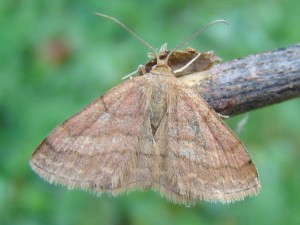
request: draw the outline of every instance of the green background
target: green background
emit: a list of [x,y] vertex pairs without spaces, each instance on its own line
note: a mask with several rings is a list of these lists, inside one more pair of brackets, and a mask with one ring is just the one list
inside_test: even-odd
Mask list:
[[[132,224],[141,225],[174,224],[274,224],[299,224],[300,216],[300,100],[295,99],[248,113],[250,117],[243,131],[238,134],[247,147],[258,169],[262,185],[261,193],[257,196],[229,205],[201,202],[194,207],[189,208],[183,205],[174,205],[152,191],[131,193],[115,197],[104,195],[100,197],[78,190],[69,191],[65,188],[47,183],[31,170],[28,163],[32,152],[52,129],[97,97],[120,82],[121,77],[135,70],[138,65],[146,62],[148,49],[113,22],[93,15],[96,11],[111,15],[121,20],[157,48],[167,41],[171,49],[196,30],[215,19],[226,19],[231,25],[216,24],[188,45],[202,51],[213,50],[225,61],[251,54],[289,46],[299,42],[300,0],[248,1],[235,0],[227,1],[155,1],[139,1],[53,0],[49,1],[19,0],[1,0],[0,5],[0,200],[0,224],[31,224],[55,224],[59,225],[78,224]],[[237,124],[246,115],[241,115],[227,120],[234,131]]]

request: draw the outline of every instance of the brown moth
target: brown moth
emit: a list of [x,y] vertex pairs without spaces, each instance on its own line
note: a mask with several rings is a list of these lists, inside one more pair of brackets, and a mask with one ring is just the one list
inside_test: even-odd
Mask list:
[[[126,81],[115,87],[59,126],[42,142],[33,154],[30,164],[34,171],[50,182],[66,185],[70,188],[79,188],[93,191],[100,194],[106,192],[116,195],[122,192],[138,189],[142,190],[151,188],[175,203],[194,204],[197,200],[216,201],[228,203],[259,193],[260,186],[257,171],[246,149],[237,137],[227,126],[215,111],[200,97],[176,78],[173,68],[179,65],[175,59],[171,65],[169,59],[176,58],[176,50],[163,57],[156,55],[155,62],[142,68],[145,73]],[[213,60],[207,60],[209,65],[214,64]]]

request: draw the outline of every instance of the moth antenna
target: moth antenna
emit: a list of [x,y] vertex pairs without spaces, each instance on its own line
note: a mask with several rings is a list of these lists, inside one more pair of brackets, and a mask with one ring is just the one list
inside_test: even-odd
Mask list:
[[127,31],[132,35],[139,40],[151,50],[155,53],[157,60],[159,60],[159,56],[157,52],[153,46],[149,44],[149,43],[134,32],[124,24],[115,18],[105,14],[99,13],[94,13],[95,15],[103,17],[109,19],[113,21],[119,25]]
[[228,25],[230,24],[227,21],[223,20],[216,20],[214,21],[210,23],[209,23],[192,35],[190,36],[185,40],[178,45],[170,51],[165,60],[167,63],[168,61],[168,60],[171,54],[182,46],[186,44],[192,40],[197,36],[205,31],[206,29],[214,24],[219,23],[224,23]]

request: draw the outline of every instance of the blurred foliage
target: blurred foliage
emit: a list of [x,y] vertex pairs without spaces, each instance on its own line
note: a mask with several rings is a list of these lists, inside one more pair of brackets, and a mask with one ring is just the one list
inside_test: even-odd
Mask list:
[[[299,42],[299,17],[300,0],[284,0],[247,1],[233,0],[221,1],[193,0],[139,1],[53,0],[49,1],[21,0],[1,0],[0,5],[0,153],[0,225],[13,224],[23,225],[36,224],[55,224],[59,225],[78,224],[134,224],[138,225],[177,224],[225,224],[299,224],[300,216],[300,177],[298,173],[300,169],[300,103],[298,99],[285,102],[249,113],[249,121],[239,135],[247,147],[260,173],[262,188],[260,195],[229,205],[201,202],[191,208],[170,203],[152,191],[125,194],[115,198],[105,195],[98,197],[79,190],[68,191],[67,188],[52,185],[39,178],[30,168],[28,162],[35,148],[52,129],[101,94],[120,82],[120,78],[136,69],[138,65],[147,62],[147,48],[125,31],[111,21],[92,15],[96,11],[109,14],[121,20],[157,48],[168,41],[170,49],[202,26],[216,19],[226,19],[231,25],[216,24],[188,45],[200,50],[213,50],[225,61],[255,53],[288,46]],[[245,115],[241,115],[228,120],[233,129]]]

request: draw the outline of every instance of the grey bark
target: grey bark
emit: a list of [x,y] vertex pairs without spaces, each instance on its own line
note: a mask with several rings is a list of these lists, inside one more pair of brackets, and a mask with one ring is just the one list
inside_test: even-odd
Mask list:
[[252,55],[239,59],[214,65],[207,71],[182,77],[180,79],[187,83],[200,95],[205,98],[212,107],[218,112],[224,115],[234,115],[249,111],[300,96],[300,44],[286,48]]

